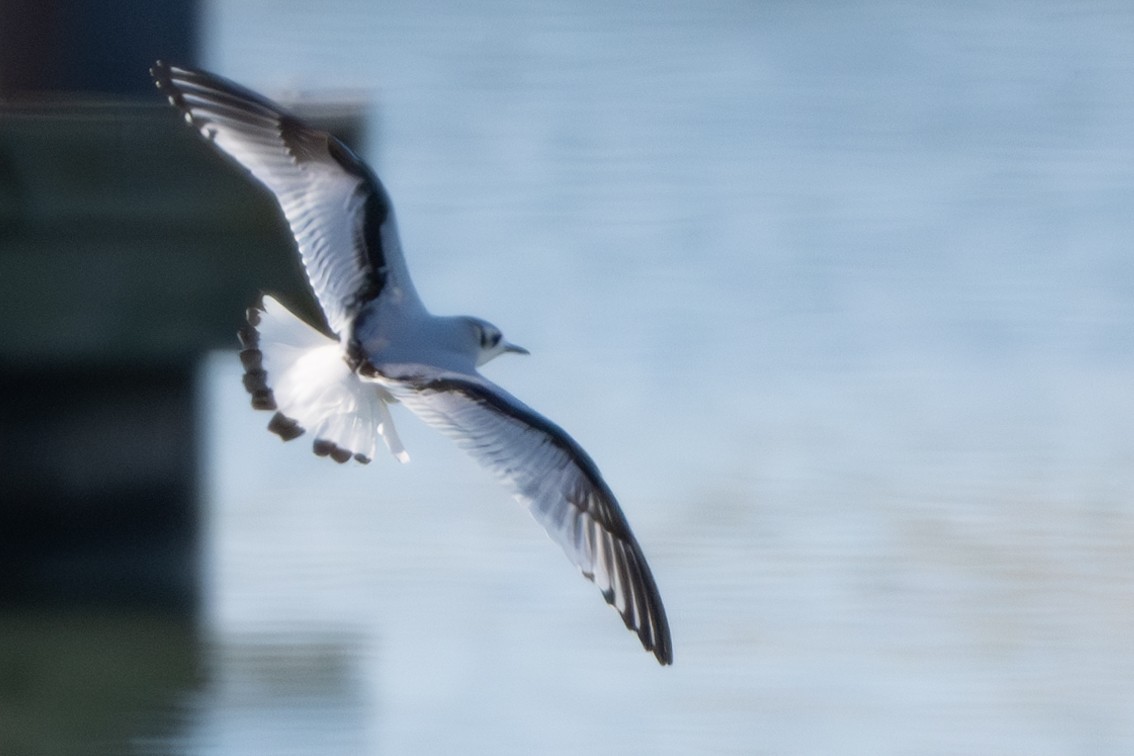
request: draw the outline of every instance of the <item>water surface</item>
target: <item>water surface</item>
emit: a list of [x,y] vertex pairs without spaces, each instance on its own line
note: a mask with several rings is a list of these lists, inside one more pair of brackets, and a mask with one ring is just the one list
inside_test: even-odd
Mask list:
[[1128,753],[1134,745],[1134,399],[1130,387],[1134,325],[1134,12],[1121,3],[899,4],[606,3],[594,7],[523,1],[437,6],[345,0],[307,5],[218,0],[209,7],[208,65],[270,94],[334,89],[373,97],[374,129],[365,149],[392,193],[416,285],[435,312],[471,312],[493,320],[534,355],[494,362],[485,373],[566,426],[596,458],[622,502],[652,564],[673,624],[676,665],[660,670],[517,505],[458,450],[403,412],[397,419],[414,462],[341,469],[263,431],[266,417],[247,408],[234,354],[218,354],[203,367],[209,519],[208,682],[186,699],[176,744],[184,753]]

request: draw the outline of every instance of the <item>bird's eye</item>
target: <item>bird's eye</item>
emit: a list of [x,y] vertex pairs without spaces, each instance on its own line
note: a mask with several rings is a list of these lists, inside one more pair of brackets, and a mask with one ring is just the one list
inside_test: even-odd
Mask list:
[[498,331],[485,328],[480,329],[480,345],[482,349],[491,349],[496,347],[501,340],[502,334]]

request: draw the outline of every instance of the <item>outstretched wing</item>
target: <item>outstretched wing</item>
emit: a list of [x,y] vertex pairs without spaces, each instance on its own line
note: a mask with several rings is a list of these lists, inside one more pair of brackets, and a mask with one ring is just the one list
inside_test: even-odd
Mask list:
[[443,372],[421,365],[385,366],[373,370],[372,377],[426,422],[448,434],[507,485],[588,579],[592,580],[621,615],[627,627],[636,632],[645,649],[652,651],[662,665],[672,663],[672,648],[667,618],[653,577],[642,552],[614,496],[588,454],[560,428],[494,384],[478,376]]
[[150,70],[156,84],[169,100],[216,149],[232,158],[275,195],[296,240],[307,275],[333,332],[342,335],[361,306],[376,297],[389,283],[391,272],[405,295],[416,298],[404,269],[391,203],[379,180],[353,152],[329,133],[310,127],[270,101],[223,78],[197,70],[174,67],[160,61]]

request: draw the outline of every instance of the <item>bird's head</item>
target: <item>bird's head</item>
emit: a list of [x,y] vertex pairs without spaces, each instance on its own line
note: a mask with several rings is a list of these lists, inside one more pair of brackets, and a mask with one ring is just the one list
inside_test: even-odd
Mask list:
[[506,353],[529,354],[528,350],[520,346],[507,342],[503,337],[501,330],[492,324],[480,319],[469,317],[468,321],[472,327],[477,349],[476,366],[480,366],[500,355]]

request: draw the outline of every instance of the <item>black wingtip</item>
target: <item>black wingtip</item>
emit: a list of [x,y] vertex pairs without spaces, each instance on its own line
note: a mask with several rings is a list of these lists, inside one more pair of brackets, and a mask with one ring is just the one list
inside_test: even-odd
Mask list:
[[667,618],[664,610],[656,593],[652,596],[648,595],[644,597],[645,601],[653,605],[647,615],[653,621],[643,622],[636,629],[627,622],[628,627],[636,633],[644,649],[653,653],[659,664],[663,666],[670,666],[673,662],[673,655],[672,642]]
[[641,597],[647,605],[646,612],[652,621],[644,624],[639,630],[639,637],[646,649],[652,651],[660,665],[669,666],[673,664],[673,648],[668,619],[653,577],[643,559],[643,578],[649,590]]
[[669,633],[668,626],[663,626],[660,630],[661,634],[654,646],[653,652],[657,660],[661,666],[671,666],[673,663],[673,653],[671,640]]
[[157,89],[165,96],[169,103],[181,113],[185,121],[190,125],[194,125],[193,117],[181,91],[174,80],[174,71],[185,73],[188,69],[178,69],[169,65],[163,60],[159,59],[150,67],[149,72]]
[[148,70],[150,75],[153,79],[156,86],[163,91],[169,88],[171,84],[171,68],[163,59],[157,59],[154,63]]

